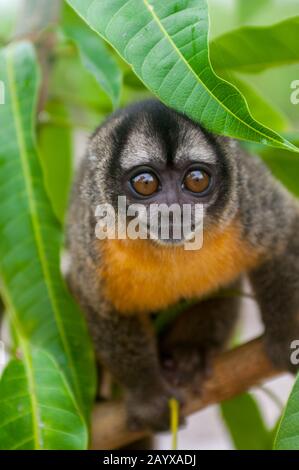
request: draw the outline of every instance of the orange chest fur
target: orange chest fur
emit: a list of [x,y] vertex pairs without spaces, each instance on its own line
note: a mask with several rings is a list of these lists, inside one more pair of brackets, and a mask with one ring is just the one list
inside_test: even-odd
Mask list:
[[228,283],[250,267],[255,265],[257,256],[240,237],[240,232],[237,225],[232,225],[222,233],[204,240],[203,247],[199,250],[187,251],[182,247],[168,247],[156,246],[146,240],[107,240],[101,243],[102,264],[99,270],[105,294],[118,310],[123,313],[152,312],[166,308],[182,299],[199,298]]

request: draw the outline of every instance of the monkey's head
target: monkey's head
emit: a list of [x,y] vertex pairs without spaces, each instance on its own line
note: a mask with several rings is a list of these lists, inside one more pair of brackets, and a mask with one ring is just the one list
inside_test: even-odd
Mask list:
[[[142,206],[144,210],[135,213],[140,224],[146,231],[148,237],[164,244],[181,244],[192,237],[202,220],[197,220],[195,208],[202,207],[203,227],[205,232],[216,225],[220,228],[230,222],[236,211],[237,164],[235,158],[235,143],[231,139],[215,136],[206,131],[186,117],[168,108],[158,101],[148,100],[131,106],[114,114],[101,126],[96,130],[91,139],[89,150],[89,178],[87,184],[93,187],[89,192],[94,205],[109,203],[118,215],[119,196],[126,196],[126,208],[135,205]],[[169,236],[162,235],[163,220],[160,216],[156,217],[162,205],[172,208],[169,214]],[[158,232],[152,233],[151,217],[158,221]],[[175,231],[180,217],[182,227],[181,236]],[[181,208],[181,214],[176,218],[171,211],[175,208]],[[191,219],[191,225],[187,226],[183,214]],[[132,211],[126,221],[132,221]]]

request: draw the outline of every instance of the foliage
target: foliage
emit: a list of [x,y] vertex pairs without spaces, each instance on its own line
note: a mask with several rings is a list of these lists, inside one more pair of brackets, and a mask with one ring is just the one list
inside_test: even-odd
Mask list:
[[[226,70],[233,70],[246,71],[252,73],[257,73],[268,68],[280,66],[285,64],[296,63],[299,61],[299,52],[297,47],[299,22],[299,15],[288,19],[280,23],[265,27],[244,27],[230,32],[219,37],[210,43],[211,59],[215,66],[216,71]],[[272,40],[268,41],[271,36]],[[263,47],[259,46],[263,43]]]
[[0,385],[0,396],[3,404],[0,409],[1,415],[0,448],[17,450],[36,449],[56,449],[73,450],[86,448],[88,440],[88,434],[84,420],[66,380],[59,367],[52,357],[43,350],[35,349],[30,351],[28,345],[22,344],[22,351],[24,356],[22,361],[15,359],[10,362],[3,374]]
[[[249,150],[259,153],[274,173],[294,194],[298,196],[298,135],[293,135],[299,123],[298,107],[290,104],[291,81],[299,78],[297,37],[299,0],[283,0],[231,1],[228,23],[223,25],[222,17],[227,9],[220,0],[210,0],[213,37],[210,42],[207,0],[67,0],[39,1],[25,0],[21,16],[20,1],[4,2],[0,0],[0,79],[5,85],[5,104],[0,106],[0,290],[16,344],[0,381],[0,449],[87,449],[90,414],[95,391],[95,368],[92,349],[83,317],[67,290],[60,272],[60,254],[63,242],[63,224],[74,163],[74,138],[80,133],[92,130],[113,110],[130,102],[155,95],[164,102],[200,122],[212,131],[244,140]],[[273,433],[266,428],[257,404],[250,395],[245,395],[222,405],[223,416],[237,448],[269,448]],[[276,448],[298,448],[298,419],[297,380],[278,432]],[[259,24],[258,14],[268,18],[264,26]],[[279,20],[279,16],[285,8],[290,13]],[[168,316],[177,314],[176,307]]]
[[[0,252],[1,292],[11,317],[11,321],[20,339],[19,346],[23,366],[10,367],[10,375],[22,368],[28,373],[27,381],[32,394],[38,393],[35,367],[40,370],[40,364],[31,357],[30,345],[38,346],[52,356],[73,390],[82,413],[87,417],[90,411],[94,392],[94,369],[91,349],[86,327],[79,311],[66,289],[60,273],[59,253],[61,244],[61,234],[43,185],[43,180],[33,133],[34,113],[39,81],[39,75],[35,52],[31,44],[22,42],[8,46],[1,51],[0,62],[6,68],[2,76],[6,91],[6,104],[0,107],[1,130],[0,171],[1,188],[0,227],[1,227]],[[10,422],[18,418],[17,409],[13,407],[7,408],[7,404],[1,393],[7,393],[7,387],[0,387],[0,416],[4,411],[8,421],[0,422],[0,441],[7,442],[2,434],[6,434],[6,422]],[[32,429],[41,425],[37,413],[27,407],[26,412],[32,420]],[[34,448],[39,448],[43,442],[32,439]],[[27,439],[27,429],[23,427],[24,439],[20,438],[20,443]],[[10,391],[14,392],[14,383],[10,381]],[[11,433],[10,438],[13,445],[14,437]]]
[[256,401],[251,394],[245,393],[235,398],[221,403],[221,413],[230,433],[233,442],[236,449],[243,450],[268,450],[272,449],[273,441],[273,432],[266,427],[262,414]]
[[255,121],[250,114],[245,100],[238,90],[215,74],[210,63],[208,44],[208,8],[205,0],[195,0],[183,1],[171,0],[166,3],[159,0],[144,0],[144,2],[125,0],[106,2],[101,1],[69,0],[69,2],[94,30],[115,47],[122,57],[127,61],[146,86],[168,105],[186,114],[196,121],[200,121],[207,129],[226,135],[266,143],[270,145],[291,149],[292,145],[274,132]]
[[299,410],[298,402],[299,390],[299,381],[297,375],[297,379],[295,383],[290,396],[284,412],[280,423],[278,429],[274,445],[274,448],[278,450],[299,450],[299,422],[298,418]]

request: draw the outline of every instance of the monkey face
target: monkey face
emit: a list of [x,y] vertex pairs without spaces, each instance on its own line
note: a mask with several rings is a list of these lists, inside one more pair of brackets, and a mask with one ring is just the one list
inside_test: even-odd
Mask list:
[[186,117],[168,108],[159,102],[153,100],[139,103],[119,112],[110,118],[94,135],[91,142],[90,154],[93,158],[97,183],[102,200],[113,205],[116,211],[120,196],[126,196],[126,206],[138,206],[144,208],[138,212],[138,219],[148,238],[164,244],[181,244],[190,239],[199,228],[206,230],[213,224],[224,224],[232,216],[235,166],[232,162],[230,140],[213,136]]

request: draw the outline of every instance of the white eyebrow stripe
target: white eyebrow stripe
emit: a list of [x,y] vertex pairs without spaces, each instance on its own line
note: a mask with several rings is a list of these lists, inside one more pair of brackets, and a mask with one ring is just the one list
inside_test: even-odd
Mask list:
[[[149,164],[166,165],[165,151],[163,148],[163,142],[156,136],[147,131],[147,123],[141,122],[130,134],[122,153],[120,164],[125,172],[138,165]],[[178,147],[175,151],[173,158],[174,163],[196,162],[200,163],[217,164],[217,157],[216,152],[211,144],[207,140],[203,134],[196,129],[188,127],[185,130],[183,126],[179,131],[178,140]]]
[[176,153],[174,161],[185,160],[189,160],[195,162],[199,162],[215,164],[217,163],[217,157],[215,153],[208,145],[204,144],[205,145],[200,145],[196,146],[192,145],[192,147],[185,146],[179,149]]
[[153,153],[153,151],[149,151],[142,148],[137,149],[129,149],[123,153],[121,161],[121,165],[123,169],[128,170],[133,167],[136,166],[153,162],[158,163],[164,163],[165,161],[163,157],[159,152]]
[[123,151],[121,161],[121,165],[124,170],[128,170],[135,166],[136,166],[153,162],[158,164],[165,163],[165,160],[163,156],[163,150],[159,141],[153,137],[145,134],[141,131],[133,133],[130,137]]

